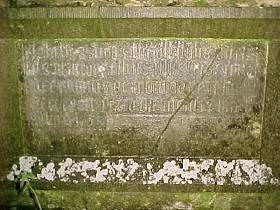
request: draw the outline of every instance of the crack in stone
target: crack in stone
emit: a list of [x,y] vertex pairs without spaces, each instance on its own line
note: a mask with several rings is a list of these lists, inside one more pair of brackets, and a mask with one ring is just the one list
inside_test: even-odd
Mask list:
[[217,49],[216,48],[213,58],[207,67],[205,71],[202,75],[198,82],[194,85],[188,93],[187,92],[181,103],[173,113],[168,119],[166,124],[165,126],[160,133],[155,144],[154,148],[154,152],[156,152],[162,139],[164,134],[170,125],[173,119],[177,114],[183,106],[188,104],[194,99],[190,97],[196,89],[203,81],[208,72],[210,71],[218,55],[221,51],[221,47]]

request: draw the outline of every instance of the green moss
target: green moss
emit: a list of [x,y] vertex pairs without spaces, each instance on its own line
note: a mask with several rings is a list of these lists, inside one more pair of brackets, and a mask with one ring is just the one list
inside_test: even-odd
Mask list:
[[280,194],[276,192],[277,193],[266,194],[262,194],[262,202],[261,200],[262,206],[260,207],[264,210],[280,210]]
[[216,194],[216,198],[214,202],[214,203],[213,207],[214,206],[213,210],[230,210],[231,206],[231,194],[226,194],[218,193],[220,194]]
[[279,24],[280,20],[274,19],[149,19],[78,19],[74,20],[70,19],[32,19],[1,21],[0,26],[3,30],[5,37],[25,39],[40,38],[50,38],[54,39],[59,38],[134,38],[157,37],[199,38],[221,38],[244,39],[273,39],[280,37],[280,29]]
[[207,4],[205,0],[197,0],[196,2],[196,6],[207,6]]
[[280,40],[276,40],[269,43],[269,48],[268,61],[267,72],[266,95],[264,105],[265,109],[263,119],[263,131],[262,135],[263,139],[262,144],[262,156],[264,163],[265,163],[272,168],[275,177],[280,177],[280,155],[279,157],[280,151],[279,143],[280,135],[279,131],[280,129],[280,111],[279,107],[280,101],[280,58],[279,60],[280,54]]
[[216,197],[216,194],[214,193],[210,193],[210,192],[208,193],[198,193],[190,194],[190,197],[191,203],[194,208],[195,209],[199,210],[206,209],[204,210],[212,209],[213,207],[214,201]]
[[17,0],[8,0],[10,8],[11,7],[16,7],[17,5]]
[[1,122],[0,131],[0,159],[1,157],[0,166],[0,176],[6,173],[14,161],[16,161],[18,155],[21,155],[23,152],[23,143],[21,123],[21,119],[19,109],[18,77],[17,53],[14,40],[2,39],[0,42],[0,102],[0,124]]
[[[204,193],[169,193],[157,192],[150,193],[134,192],[130,193],[124,192],[100,192],[82,191],[78,192],[72,191],[38,191],[38,194],[44,209],[57,209],[61,208],[66,209],[94,209],[111,210],[116,209],[131,210],[150,209],[154,210],[165,209],[188,209],[190,208],[194,210],[237,210],[255,209],[264,210],[275,210],[279,209],[280,201],[279,202],[280,193],[253,194],[239,193],[240,194]],[[14,206],[12,205],[32,206],[32,201],[25,196],[17,197],[16,194],[10,191],[11,192],[1,192],[0,206]]]
[[259,209],[259,208],[261,205],[261,194],[233,194],[231,200],[231,209],[236,210],[244,210]]

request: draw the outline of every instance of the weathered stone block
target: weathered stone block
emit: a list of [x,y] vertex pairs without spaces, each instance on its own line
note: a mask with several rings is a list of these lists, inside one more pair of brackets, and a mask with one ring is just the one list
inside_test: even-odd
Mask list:
[[[16,174],[31,170],[38,178],[36,186],[41,189],[77,189],[121,191],[200,191],[204,190],[219,191],[264,191],[279,187],[279,125],[278,121],[279,99],[279,8],[256,9],[217,8],[51,8],[38,8],[4,9],[0,22],[2,42],[0,51],[5,59],[0,61],[0,103],[1,128],[1,149],[8,160],[2,165],[3,180],[13,180]],[[220,209],[212,195],[202,197],[213,208]],[[226,208],[242,208],[232,199],[222,205]],[[167,205],[188,208],[188,203],[178,203],[174,202]],[[18,157],[20,163],[10,168]],[[197,208],[209,208],[204,205],[197,204]],[[252,203],[260,199],[253,196]]]

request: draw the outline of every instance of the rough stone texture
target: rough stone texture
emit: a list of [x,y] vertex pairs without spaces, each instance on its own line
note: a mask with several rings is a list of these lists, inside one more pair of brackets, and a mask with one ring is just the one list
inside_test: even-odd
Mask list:
[[154,19],[159,18],[163,19],[167,18],[169,19],[173,18],[188,19],[224,19],[228,20],[233,18],[238,19],[279,19],[279,8],[251,8],[217,7],[207,8],[209,7],[102,7],[98,8],[94,7],[57,7],[53,8],[45,7],[36,8],[15,8],[3,9],[4,16],[11,19],[35,19],[42,18],[50,20],[57,18],[68,19],[74,18],[77,19],[89,18],[94,19],[96,18],[101,19],[135,19],[152,18]]
[[20,7],[41,6],[101,6],[143,6],[147,7],[154,6],[198,6],[202,7],[209,6],[224,6],[247,7],[279,7],[280,5],[279,0],[1,0],[2,4],[0,4],[2,6]]
[[[135,38],[158,37],[198,38],[258,39],[276,39],[280,37],[279,18],[254,18],[261,14],[264,9],[258,9],[257,15],[254,15],[249,18],[239,18],[238,13],[226,19],[216,18],[161,18],[140,18],[142,14],[146,12],[146,8],[143,8],[138,11],[139,18],[86,18],[86,17],[73,20],[73,9],[66,8],[60,9],[54,9],[63,18],[53,18],[47,19],[45,15],[40,16],[40,11],[44,13],[52,14],[53,8],[46,10],[41,8],[33,9],[26,9],[18,13],[18,10],[13,11],[14,14],[20,14],[25,13],[25,19],[18,17],[18,19],[9,18],[1,19],[0,23],[1,33],[1,37],[16,39],[41,39],[92,38]],[[86,15],[84,8],[78,8],[79,15]],[[39,14],[39,16],[32,18],[33,12]],[[89,10],[90,15],[95,15],[94,10]],[[225,14],[227,10],[220,12],[219,16]],[[276,17],[279,10],[274,10]],[[7,12],[3,12],[4,17]],[[70,15],[71,18],[66,18]]]

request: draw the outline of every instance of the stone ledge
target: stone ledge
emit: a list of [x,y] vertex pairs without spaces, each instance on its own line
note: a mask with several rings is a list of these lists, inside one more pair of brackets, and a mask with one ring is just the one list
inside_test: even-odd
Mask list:
[[[122,209],[126,210],[137,209],[158,209],[169,210],[173,209],[198,210],[240,210],[253,209],[266,210],[279,209],[280,203],[280,199],[279,192],[267,193],[195,193],[165,193],[159,192],[155,193],[147,192],[98,192],[84,191],[80,192],[74,191],[49,191],[35,190],[41,202],[43,209],[95,209],[109,210],[110,209]],[[22,209],[35,209],[35,207],[28,195],[17,196],[15,191],[2,191],[0,194],[0,208],[3,209],[14,207],[22,207]]]

